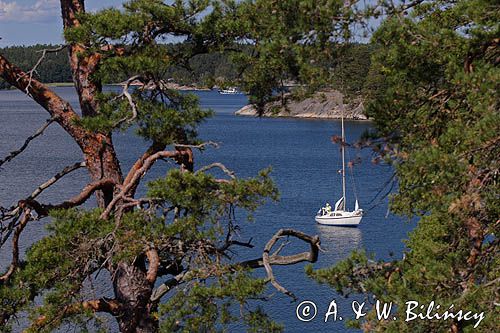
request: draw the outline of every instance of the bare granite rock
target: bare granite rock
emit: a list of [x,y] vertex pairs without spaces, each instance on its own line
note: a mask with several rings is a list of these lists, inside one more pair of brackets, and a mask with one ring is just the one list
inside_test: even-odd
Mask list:
[[[342,105],[343,97],[341,93],[333,90],[316,92],[313,96],[300,101],[296,101],[288,98],[285,107],[282,106],[280,101],[276,101],[266,104],[263,117],[285,117],[308,118],[341,119],[342,110],[341,105]],[[365,120],[369,119],[364,114],[363,102],[359,100],[344,105],[344,119]],[[257,111],[254,106],[250,104],[245,106],[234,113],[237,115],[246,116],[257,116]]]

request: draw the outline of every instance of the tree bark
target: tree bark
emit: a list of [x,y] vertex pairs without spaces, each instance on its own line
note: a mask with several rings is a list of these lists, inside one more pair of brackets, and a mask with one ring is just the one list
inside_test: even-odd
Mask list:
[[[120,305],[120,314],[116,316],[121,332],[152,332],[157,331],[158,326],[148,308],[148,302],[152,292],[152,283],[148,280],[143,268],[132,264],[121,262],[116,267],[113,280],[114,292],[117,301]],[[78,44],[72,44],[69,48],[69,60],[75,85],[79,98],[80,105],[83,117],[93,117],[99,113],[99,107],[96,97],[102,90],[102,83],[95,75],[102,57],[97,53],[88,54],[84,45]],[[98,134],[97,142],[87,146],[83,149],[88,167],[94,181],[100,178],[110,178],[122,185],[123,177],[113,146],[111,134]],[[84,0],[61,0],[61,10],[65,29],[80,26],[77,15],[85,12]],[[114,193],[105,191],[99,201],[106,206],[113,200]],[[100,164],[92,163],[99,160]]]
[[116,300],[120,303],[121,310],[119,315],[115,317],[117,320],[121,333],[149,333],[158,331],[158,321],[153,318],[149,300],[153,289],[153,284],[147,278],[144,267],[140,267],[131,264],[119,263],[114,275],[115,275],[113,283]]
[[[101,61],[101,57],[99,53],[88,53],[84,45],[75,43],[69,46],[69,61],[72,72],[73,80],[78,94],[80,107],[83,117],[91,117],[96,116],[99,112],[99,106],[96,98],[98,94],[102,92],[102,84],[95,74]],[[86,146],[83,150],[92,180],[96,181],[103,178],[108,178],[112,179],[117,183],[123,183],[123,178],[119,163],[113,146],[111,133],[96,133],[95,141]],[[73,28],[81,25],[77,15],[85,13],[85,7],[84,0],[61,0],[61,10],[64,29]],[[113,196],[113,192],[105,191],[97,193],[99,204],[102,208],[111,201]]]
[[[102,91],[102,84],[99,78],[93,75],[97,71],[101,58],[100,54],[96,53],[92,53],[88,54],[84,45],[78,44],[71,44],[69,47],[69,61],[75,86],[78,93],[82,114],[84,117],[97,115],[99,107],[96,98],[97,94]],[[63,20],[63,25],[65,29],[81,26],[77,15],[85,12],[84,0],[61,0],[61,9]]]
[[[29,96],[49,113],[55,120],[75,141],[83,152],[86,165],[92,181],[96,181],[106,178],[112,179],[118,184],[122,183],[123,179],[121,169],[113,145],[111,135],[107,133],[93,133],[75,124],[74,122],[80,118],[69,103],[63,99],[52,90],[44,84],[35,79],[31,78],[30,75],[11,63],[4,57],[0,54],[0,75],[3,79]],[[111,201],[114,191],[105,189],[96,193],[100,207],[104,207]]]

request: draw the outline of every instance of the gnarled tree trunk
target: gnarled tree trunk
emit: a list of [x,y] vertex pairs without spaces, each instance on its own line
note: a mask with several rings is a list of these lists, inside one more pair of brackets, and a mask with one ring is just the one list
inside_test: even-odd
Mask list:
[[[117,184],[123,184],[123,177],[119,162],[114,149],[111,133],[97,133],[86,130],[75,123],[80,117],[68,102],[44,84],[38,81],[0,55],[0,76],[9,83],[25,93],[46,110],[57,123],[73,138],[82,151],[91,180],[110,179]],[[157,323],[149,313],[147,306],[153,285],[146,278],[146,271],[136,266],[120,262],[113,271],[115,278],[113,282],[116,298],[119,304],[120,312],[117,316],[121,332],[152,332],[156,330]],[[99,115],[99,107],[96,97],[102,90],[102,84],[93,76],[98,68],[101,58],[99,54],[87,54],[85,45],[73,44],[69,46],[70,64],[83,118]],[[65,29],[79,25],[78,13],[84,13],[84,0],[61,0],[61,10]],[[96,192],[99,207],[104,208],[113,199],[114,191],[109,187]]]
[[116,317],[121,332],[126,333],[140,332],[141,333],[148,333],[157,331],[158,327],[158,323],[152,315],[149,301],[152,293],[153,285],[146,279],[146,274],[142,268],[124,263],[119,263],[115,273],[115,278],[113,282],[115,297],[121,305],[121,309],[120,314]]
[[[78,94],[80,107],[83,117],[92,117],[99,114],[99,107],[97,99],[97,95],[102,91],[102,85],[99,79],[94,75],[98,68],[101,58],[100,54],[96,53],[92,53],[88,54],[84,45],[78,44],[71,44],[69,47],[69,61],[76,90]],[[90,175],[93,181],[104,178],[109,178],[115,180],[117,184],[121,183],[123,179],[118,159],[114,150],[110,133],[98,133],[94,135],[93,139],[85,143],[82,148]],[[64,29],[76,27],[80,25],[77,15],[85,12],[84,0],[61,0],[61,10]],[[113,193],[105,192],[101,192],[97,194],[100,207],[103,207],[112,200]]]
[[[115,152],[110,134],[106,133],[95,133],[88,131],[81,127],[76,125],[75,121],[80,118],[69,103],[63,99],[47,86],[33,78],[30,75],[11,63],[4,57],[0,54],[0,76],[9,83],[25,93],[46,110],[51,116],[75,141],[83,152],[85,162],[91,178],[94,181],[106,178],[112,179],[119,185],[122,181],[122,174],[118,159]],[[113,195],[113,190],[104,190],[97,193],[99,207],[104,207],[111,199]]]

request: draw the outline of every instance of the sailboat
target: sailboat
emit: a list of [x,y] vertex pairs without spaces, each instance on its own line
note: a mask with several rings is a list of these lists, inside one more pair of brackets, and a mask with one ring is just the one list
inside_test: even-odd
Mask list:
[[236,94],[240,94],[240,92],[234,87],[230,87],[226,89],[220,89],[219,92],[220,94],[229,95]]
[[344,119],[344,109],[342,101],[341,103],[342,113],[341,118],[342,140],[341,146],[342,162],[342,168],[341,172],[342,176],[342,197],[337,201],[333,210],[328,203],[318,211],[315,217],[316,222],[323,225],[342,226],[356,226],[360,223],[363,216],[363,210],[359,208],[359,204],[357,198],[355,201],[355,206],[353,211],[348,211],[346,208],[346,194],[345,159],[345,142]]

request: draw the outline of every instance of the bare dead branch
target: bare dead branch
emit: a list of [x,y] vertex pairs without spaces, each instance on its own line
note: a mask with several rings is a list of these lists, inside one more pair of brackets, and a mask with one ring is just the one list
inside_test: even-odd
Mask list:
[[[235,265],[234,268],[238,267],[255,268],[265,267],[268,274],[269,280],[278,290],[294,298],[292,293],[288,291],[279,284],[273,276],[271,265],[290,265],[306,261],[313,263],[317,261],[318,255],[320,248],[320,241],[319,236],[310,236],[302,232],[291,229],[281,229],[274,235],[266,245],[264,249],[264,254],[262,258],[245,261]],[[275,253],[269,257],[270,250],[280,238],[286,236],[290,236],[295,237],[305,242],[310,244],[311,249],[310,251],[288,256],[280,256]],[[187,272],[182,272],[165,282],[152,292],[150,299],[151,303],[156,303],[166,294],[176,286],[186,281]],[[246,247],[250,242],[242,244]],[[264,258],[267,253],[267,259]]]
[[211,141],[207,141],[197,145],[183,144],[178,143],[174,143],[173,146],[176,148],[187,148],[203,150],[207,147],[210,146],[215,148],[219,148],[219,144],[216,142]]
[[[2,247],[9,238],[15,228],[17,224],[21,214],[20,209],[17,205],[11,212],[9,212],[7,216],[2,216],[2,219],[0,225],[0,235],[2,236],[0,240],[0,248]],[[9,220],[10,218],[10,220],[7,226],[3,226],[3,222]]]
[[136,75],[129,78],[124,85],[123,88],[122,93],[116,98],[124,97],[126,98],[131,108],[132,112],[132,116],[130,117],[125,117],[121,119],[114,124],[114,128],[119,126],[125,122],[130,123],[137,118],[138,115],[137,106],[132,97],[129,91],[130,86],[134,81],[138,80],[142,82],[144,85],[143,78],[141,75]]
[[48,119],[45,124],[41,127],[32,135],[28,137],[20,148],[9,153],[8,157],[7,155],[3,160],[0,160],[0,166],[1,166],[5,163],[9,162],[14,159],[14,158],[25,150],[28,146],[30,142],[39,136],[43,134],[43,133],[48,127],[51,124],[56,120],[53,116],[52,118]]
[[252,238],[249,238],[251,239],[247,242],[242,242],[235,240],[231,240],[229,239],[225,241],[224,245],[217,249],[218,252],[223,252],[229,249],[231,246],[236,245],[249,248],[253,248],[254,246],[255,245],[251,244]]
[[124,197],[123,200],[127,203],[125,203],[121,205],[121,209],[126,210],[133,207],[137,207],[141,206],[145,204],[149,204],[151,206],[160,201],[162,201],[160,199],[156,198],[145,198],[133,199],[129,197]]
[[409,3],[403,4],[401,6],[397,7],[394,8],[394,11],[396,12],[400,11],[399,12],[405,11],[418,5],[422,3],[427,0],[416,0]]
[[225,179],[216,179],[215,181],[216,183],[220,183],[231,184],[232,182],[231,180]]
[[0,285],[6,282],[12,275],[15,271],[18,266],[19,262],[19,243],[18,245],[20,235],[31,218],[31,208],[25,208],[21,220],[14,233],[12,241],[12,258],[11,263],[7,272],[0,277]]
[[78,169],[82,168],[86,166],[86,162],[79,162],[72,165],[66,167],[58,173],[44,183],[37,187],[30,195],[27,199],[34,199],[46,189],[51,186],[64,176]]
[[[4,212],[2,212],[2,216],[0,218],[0,223],[10,220],[7,226],[1,226],[0,233],[2,236],[0,240],[0,249],[8,239],[15,228],[17,224],[20,214],[21,209],[18,204],[8,209]],[[26,198],[23,200],[30,200],[34,199],[44,191],[55,183],[61,178],[66,175],[80,168],[85,167],[85,162],[81,162],[66,167],[61,171],[44,183],[39,186]],[[2,234],[7,231],[5,235]]]
[[186,274],[187,273],[183,272],[166,281],[153,291],[151,295],[150,300],[152,303],[156,303],[160,301],[161,298],[173,288],[183,282],[186,275]]
[[234,179],[236,179],[235,174],[234,172],[230,170],[224,165],[221,163],[217,162],[203,167],[196,171],[196,173],[199,173],[204,172],[213,168],[218,168],[220,169],[231,178]]
[[[24,200],[34,199],[38,196],[45,190],[51,186],[64,176],[78,169],[82,168],[86,166],[85,162],[80,162],[69,166],[67,166],[61,171],[48,180],[44,183],[39,186],[26,198]],[[7,210],[7,213],[4,212],[1,219],[3,221],[10,219],[17,215],[18,215],[20,209],[19,206],[14,206]]]
[[67,47],[67,45],[62,45],[54,49],[44,49],[36,52],[42,52],[42,55],[38,60],[32,69],[27,72],[26,75],[29,75],[29,80],[27,85],[25,89],[25,93],[29,96],[31,97],[30,93],[31,83],[33,79],[33,73],[37,73],[37,69],[41,64],[45,57],[46,57],[47,53],[55,53],[61,51]]
[[115,186],[115,181],[111,179],[104,179],[91,183],[84,187],[80,193],[72,198],[68,200],[56,205],[48,204],[40,204],[35,200],[31,199],[21,200],[19,203],[19,207],[23,208],[26,207],[30,207],[34,209],[39,216],[44,216],[48,215],[49,211],[55,209],[66,209],[78,206],[82,204],[96,191]]
[[[280,237],[285,236],[293,236],[302,240],[310,244],[311,248],[310,252],[305,252],[293,255],[284,256],[272,255],[268,258],[271,265],[292,265],[301,262],[308,261],[313,263],[317,261],[318,254],[320,250],[320,241],[319,236],[310,236],[299,231],[291,229],[280,229],[266,245],[266,249],[269,243],[275,244]],[[245,261],[238,264],[240,266],[252,268],[259,268],[264,266],[262,258]]]
[[[295,300],[295,295],[283,287],[277,282],[272,270],[272,265],[292,265],[301,262],[308,261],[313,263],[317,261],[318,255],[320,248],[320,241],[319,236],[310,236],[302,232],[291,229],[281,229],[270,239],[264,248],[263,256],[260,258],[243,262],[237,265],[243,267],[255,268],[264,267],[266,270],[269,280],[276,289],[291,297]],[[297,254],[294,255],[282,256],[275,254],[270,256],[269,254],[272,248],[280,238],[285,236],[290,236],[295,237],[305,242],[310,244],[310,251]]]
[[280,245],[276,251],[274,251],[272,255],[278,255],[289,243],[290,245],[290,241],[286,240],[288,241],[286,241],[281,244]]

